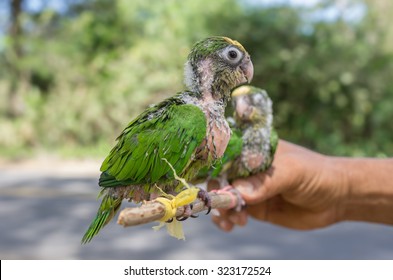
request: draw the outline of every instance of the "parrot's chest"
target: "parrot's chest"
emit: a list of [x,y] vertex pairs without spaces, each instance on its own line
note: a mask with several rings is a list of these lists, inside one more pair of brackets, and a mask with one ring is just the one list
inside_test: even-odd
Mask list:
[[257,128],[251,127],[243,131],[243,147],[240,159],[241,164],[249,173],[253,174],[261,170],[268,159],[267,157],[270,152],[270,130],[266,128]]
[[198,149],[197,157],[202,159],[215,160],[222,157],[225,151],[231,136],[231,130],[224,116],[224,108],[217,106],[210,106],[204,110],[207,122],[206,136],[204,140]]

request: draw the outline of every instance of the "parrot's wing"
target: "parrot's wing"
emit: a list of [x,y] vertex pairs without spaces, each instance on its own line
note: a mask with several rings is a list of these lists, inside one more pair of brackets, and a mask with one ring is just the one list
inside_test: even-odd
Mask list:
[[270,168],[271,164],[272,164],[277,147],[279,139],[279,137],[277,132],[272,126],[270,137],[270,159],[267,163],[267,164],[264,169],[266,170],[266,169]]
[[279,138],[277,131],[273,128],[272,127],[270,137],[271,152],[272,158],[274,155],[278,144]]
[[168,164],[162,160],[164,158],[173,166],[177,174],[181,174],[191,161],[196,149],[202,142],[206,134],[206,119],[204,114],[199,107],[189,104],[170,104],[166,103],[165,106],[156,106],[150,109],[128,125],[128,126],[119,137],[117,143],[103,163],[101,167],[102,174],[100,181],[100,186],[114,186],[119,182],[125,182],[128,184],[150,184],[173,177],[173,173]]

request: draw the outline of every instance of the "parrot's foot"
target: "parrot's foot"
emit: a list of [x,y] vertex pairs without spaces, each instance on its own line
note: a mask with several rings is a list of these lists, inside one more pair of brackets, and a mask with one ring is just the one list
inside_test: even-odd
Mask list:
[[[176,220],[179,221],[184,221],[190,217],[192,218],[196,218],[199,216],[197,215],[192,214],[193,205],[191,204],[189,204],[184,206],[184,211],[182,216],[180,217],[176,217]],[[168,220],[167,219],[166,223],[170,223],[173,222],[173,218],[172,218]]]
[[[199,188],[199,190],[197,194],[197,198],[204,202],[205,206],[209,207],[208,208],[206,215],[210,213],[211,209],[211,200],[210,196],[207,191],[201,188]],[[183,221],[189,218],[189,217],[193,218],[197,218],[198,216],[199,215],[194,215],[192,214],[193,204],[189,204],[184,206],[184,212],[182,216],[182,217],[175,218],[179,221]]]
[[179,221],[184,221],[190,217],[192,218],[196,218],[199,216],[197,215],[192,214],[193,205],[191,204],[189,204],[184,206],[184,212],[182,217],[177,217],[176,219]]
[[[206,190],[199,188],[198,187],[199,190],[197,194],[197,198],[204,202],[205,206],[209,207],[208,208],[206,215],[210,213],[211,209],[211,200],[210,196]],[[183,206],[184,207],[184,211],[182,216],[180,217],[176,217],[176,220],[179,221],[184,221],[189,218],[196,218],[199,216],[197,215],[192,214],[193,204],[188,204]],[[173,221],[173,218],[170,219],[165,222],[170,223]]]
[[206,215],[210,213],[211,209],[211,199],[209,194],[208,191],[204,190],[205,189],[200,189],[197,195],[197,198],[204,202],[205,206],[209,207],[208,208]]

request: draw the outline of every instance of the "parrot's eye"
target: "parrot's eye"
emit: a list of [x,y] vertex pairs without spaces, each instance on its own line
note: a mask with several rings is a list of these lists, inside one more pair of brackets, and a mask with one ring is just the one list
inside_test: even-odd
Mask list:
[[224,50],[222,54],[223,57],[232,64],[235,64],[239,62],[243,56],[242,52],[236,48],[232,46],[229,47],[225,49]]
[[236,51],[232,50],[228,52],[228,56],[232,59],[236,59],[238,55]]

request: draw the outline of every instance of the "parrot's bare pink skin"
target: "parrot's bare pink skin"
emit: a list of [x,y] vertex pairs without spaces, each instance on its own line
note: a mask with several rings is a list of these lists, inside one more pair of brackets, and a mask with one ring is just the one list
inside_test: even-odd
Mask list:
[[199,148],[201,151],[200,155],[204,158],[211,158],[214,160],[223,156],[231,135],[231,131],[227,122],[223,118],[219,118],[220,115],[223,114],[223,108],[218,104],[219,102],[212,101],[208,102],[204,101],[202,106],[207,120],[207,133],[205,139]]
[[263,154],[261,153],[256,153],[250,150],[247,150],[242,153],[242,157],[245,159],[246,159],[248,167],[253,170],[256,169],[257,169],[262,165],[265,160]]

